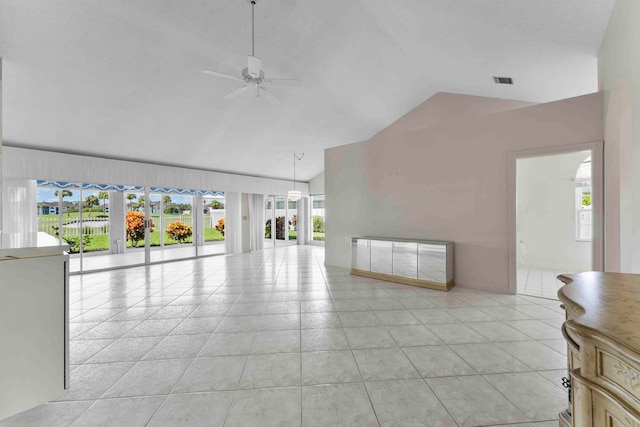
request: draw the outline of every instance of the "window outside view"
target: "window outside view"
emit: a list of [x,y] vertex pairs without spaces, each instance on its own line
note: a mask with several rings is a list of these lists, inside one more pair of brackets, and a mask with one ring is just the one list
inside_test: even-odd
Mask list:
[[325,195],[317,195],[311,196],[312,210],[311,223],[312,221],[312,241],[320,241],[324,242],[325,238]]
[[592,237],[592,199],[591,166],[591,157],[589,156],[585,161],[581,163],[576,174],[575,180],[576,190],[576,240],[583,241],[591,241]]
[[[37,192],[38,230],[56,237],[62,234],[62,240],[70,246],[71,253],[80,252],[80,243],[82,239],[82,252],[92,252],[109,251],[115,253],[122,253],[124,248],[110,248],[109,234],[114,216],[110,215],[111,199],[120,191],[119,197],[124,197],[126,243],[118,240],[118,244],[129,248],[144,247],[145,197],[144,192],[140,187],[104,186],[107,190],[91,189],[92,185],[77,185],[67,184],[65,189],[60,187],[65,183],[48,183],[40,181]],[[149,243],[151,247],[193,244],[194,234],[193,208],[195,191],[189,190],[190,194],[179,194],[182,190],[153,188],[163,193],[154,192],[150,194],[149,209],[152,223]],[[202,197],[204,242],[224,242],[224,193],[208,191]]]

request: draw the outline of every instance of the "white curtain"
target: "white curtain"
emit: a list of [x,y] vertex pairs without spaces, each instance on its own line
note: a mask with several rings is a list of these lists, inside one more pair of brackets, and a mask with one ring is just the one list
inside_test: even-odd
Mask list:
[[31,247],[37,245],[37,233],[38,229],[37,218],[37,188],[35,180],[4,178],[3,185],[3,201],[2,205],[3,223],[3,237],[2,247],[8,248],[15,247]]
[[309,197],[304,197],[297,201],[297,222],[296,226],[297,232],[297,245],[306,245],[308,242],[309,218],[308,210],[309,202]]
[[225,192],[225,254],[237,254],[242,253],[242,200],[241,193],[233,192]]
[[261,194],[249,194],[249,215],[250,237],[250,245],[251,251],[263,250],[264,248],[265,209],[265,196]]

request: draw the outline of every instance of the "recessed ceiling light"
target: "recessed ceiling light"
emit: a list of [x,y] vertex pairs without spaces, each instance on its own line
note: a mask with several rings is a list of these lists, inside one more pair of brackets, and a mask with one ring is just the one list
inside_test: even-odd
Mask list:
[[495,83],[498,84],[504,84],[513,85],[513,79],[509,77],[498,77],[494,76],[493,78]]

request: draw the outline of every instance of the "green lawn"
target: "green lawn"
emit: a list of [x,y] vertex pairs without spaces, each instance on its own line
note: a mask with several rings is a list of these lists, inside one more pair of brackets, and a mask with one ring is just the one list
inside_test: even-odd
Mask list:
[[[83,252],[100,251],[109,249],[109,234],[91,234],[89,244],[84,246]],[[204,231],[205,242],[216,241],[223,241],[224,237],[216,229],[206,228]],[[160,230],[150,233],[150,246],[160,246]],[[165,234],[164,245],[174,245],[179,243],[172,239]],[[144,242],[138,242],[138,247],[144,247]],[[132,243],[127,240],[127,246],[128,248],[132,247]],[[186,243],[192,243],[192,238],[188,238]]]
[[[90,243],[83,248],[84,252],[107,250],[109,247],[109,238],[108,234],[92,234]],[[204,233],[205,242],[218,241],[224,240],[224,237],[218,231],[213,228],[205,228]],[[38,219],[44,219],[40,231],[44,231],[53,234],[52,230],[45,230],[44,224],[48,219],[57,226],[57,215],[38,215]],[[150,234],[150,246],[160,246],[160,235],[161,231],[157,229]],[[72,212],[63,214],[63,223],[70,221],[76,220],[80,217],[78,212]],[[313,240],[318,241],[325,241],[325,232],[313,232]],[[88,212],[83,212],[83,219],[97,219],[101,212],[93,212],[89,218]],[[165,235],[164,245],[171,245],[178,244],[178,242]],[[169,215],[165,216],[165,223],[179,219],[179,215]],[[289,230],[289,239],[293,240],[297,239],[297,231]],[[159,215],[151,215],[156,225],[159,225]],[[191,215],[182,215],[183,219],[191,218]],[[138,243],[138,247],[145,247],[142,241]],[[131,241],[127,241],[127,247],[132,247]],[[189,238],[186,243],[192,243],[193,239]],[[100,218],[105,220],[108,218]]]
[[[109,237],[108,233],[103,233],[109,229],[105,227],[102,234],[90,234],[90,243],[84,246],[83,251],[89,252],[105,250],[109,249]],[[40,224],[39,231],[43,231],[54,236],[56,231],[52,228],[58,226],[58,215],[38,215],[38,219]],[[150,246],[160,246],[161,234],[162,231],[157,228],[160,222],[160,215],[155,213],[152,217],[156,225],[156,230],[150,234]],[[204,233],[204,238],[205,242],[218,241],[224,240],[224,236],[219,233],[215,228],[205,228]],[[165,215],[165,222],[167,225],[171,222],[182,219],[186,224],[191,222],[192,215]],[[64,213],[62,218],[63,224],[78,221],[80,214],[77,212]],[[98,218],[103,212],[91,212],[85,211],[83,214],[83,220],[92,220],[97,219],[108,220],[108,218]],[[165,234],[164,245],[173,245],[179,243]],[[194,238],[188,238],[185,243],[192,243]],[[138,247],[143,247],[145,242],[138,242]],[[127,240],[127,247],[132,247],[132,243]],[[206,224],[209,216],[205,214],[205,222]]]

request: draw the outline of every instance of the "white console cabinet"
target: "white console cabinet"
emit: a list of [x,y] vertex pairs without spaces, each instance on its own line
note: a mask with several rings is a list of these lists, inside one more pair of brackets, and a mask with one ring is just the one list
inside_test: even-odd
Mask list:
[[0,420],[62,396],[69,385],[68,356],[68,256],[65,252],[69,247],[58,244],[57,240],[42,236],[35,247],[16,247],[0,250]]

